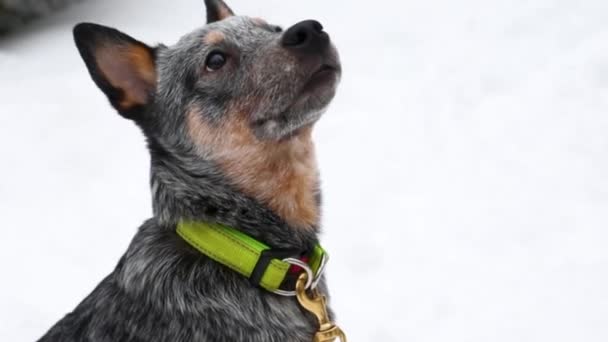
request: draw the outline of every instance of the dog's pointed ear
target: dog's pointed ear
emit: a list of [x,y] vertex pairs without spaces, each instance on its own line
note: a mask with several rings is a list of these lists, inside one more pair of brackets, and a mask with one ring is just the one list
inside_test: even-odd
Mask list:
[[147,105],[152,101],[156,88],[157,79],[155,57],[155,50],[123,33],[115,29],[99,25],[87,23],[82,23],[75,26],[73,31],[75,42],[92,78],[96,84],[107,96],[111,103],[121,115],[127,118],[137,120]]
[[233,11],[228,7],[224,1],[220,0],[205,0],[205,4],[207,9],[207,23],[211,23],[217,21],[222,20],[234,15]]

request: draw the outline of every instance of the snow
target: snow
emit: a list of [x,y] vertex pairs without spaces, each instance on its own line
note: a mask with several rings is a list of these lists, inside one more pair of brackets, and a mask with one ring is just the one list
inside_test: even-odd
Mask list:
[[[551,0],[374,1],[370,2],[312,0],[303,2],[233,0],[228,4],[239,13],[263,17],[284,27],[306,18],[317,18],[325,25],[341,52],[345,74],[337,98],[315,131],[325,200],[323,242],[332,255],[328,271],[334,309],[351,341],[554,341],[608,341],[608,91],[608,3],[604,0],[567,1]],[[113,112],[88,75],[72,43],[70,28],[78,21],[92,21],[116,27],[144,41],[170,43],[204,22],[202,1],[128,1],[109,0],[79,3],[0,43],[0,220],[0,341],[33,341],[79,302],[113,268],[140,223],[149,216],[148,158],[140,131]]]

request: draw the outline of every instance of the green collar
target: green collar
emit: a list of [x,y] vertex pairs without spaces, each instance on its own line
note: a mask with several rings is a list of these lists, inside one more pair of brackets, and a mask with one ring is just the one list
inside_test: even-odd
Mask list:
[[320,245],[316,245],[312,251],[280,250],[273,249],[263,243],[252,238],[235,229],[220,224],[191,221],[180,221],[177,227],[177,234],[193,247],[210,258],[249,278],[253,284],[258,285],[267,290],[282,295],[295,295],[295,291],[285,291],[284,286],[294,290],[295,279],[303,271],[308,272],[308,280],[307,287],[314,288],[324,270],[328,255]]

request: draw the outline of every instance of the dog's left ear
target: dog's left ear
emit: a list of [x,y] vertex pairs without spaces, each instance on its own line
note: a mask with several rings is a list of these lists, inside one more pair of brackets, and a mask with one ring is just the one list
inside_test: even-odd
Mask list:
[[217,21],[222,20],[234,15],[233,11],[221,0],[205,0],[205,4],[207,9],[207,23],[211,23]]
[[157,79],[155,57],[155,51],[146,45],[115,29],[99,25],[87,23],[80,23],[73,30],[75,42],[92,78],[96,84],[106,95],[111,103],[122,116],[129,119],[137,120],[142,113],[144,108],[151,102],[156,90]]

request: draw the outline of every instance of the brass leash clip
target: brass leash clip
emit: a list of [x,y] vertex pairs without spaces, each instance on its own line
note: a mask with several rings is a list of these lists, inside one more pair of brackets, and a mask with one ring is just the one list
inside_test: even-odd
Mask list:
[[345,334],[336,324],[331,322],[328,317],[326,300],[325,296],[320,294],[316,288],[307,292],[306,286],[308,277],[306,273],[302,273],[299,277],[296,284],[296,297],[301,306],[314,315],[317,319],[319,323],[319,330],[314,334],[313,342],[333,342],[339,338],[341,342],[347,342]]

